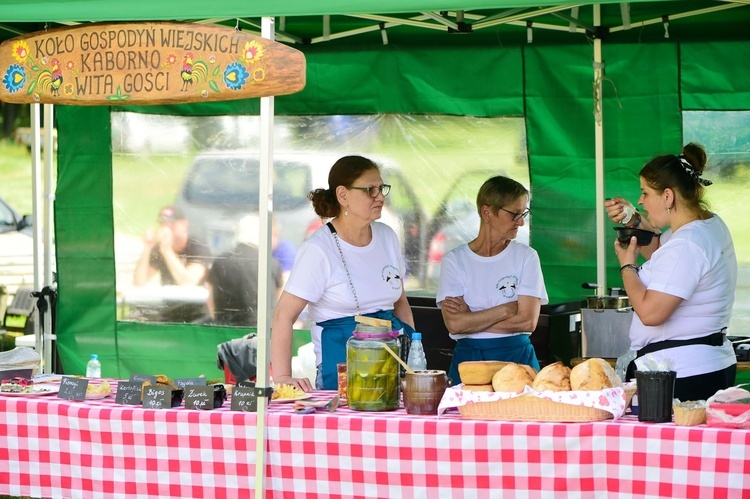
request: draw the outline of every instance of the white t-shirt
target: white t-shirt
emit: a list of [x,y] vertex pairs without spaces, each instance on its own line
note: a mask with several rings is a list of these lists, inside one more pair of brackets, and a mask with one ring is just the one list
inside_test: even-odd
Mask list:
[[[512,240],[505,250],[497,255],[490,257],[479,256],[471,250],[467,243],[452,250],[442,258],[440,281],[436,298],[438,305],[447,297],[461,296],[472,311],[483,310],[502,304],[518,301],[518,296],[522,295],[540,298],[542,304],[549,303],[537,252],[525,244]],[[499,338],[498,334],[487,331],[449,336],[455,340],[467,338]],[[531,332],[508,333],[510,334],[530,334]]]
[[[643,266],[639,276],[648,289],[680,297],[683,301],[668,320],[660,326],[645,326],[635,313],[630,330],[631,348],[637,350],[650,343],[666,340],[679,340],[701,337],[717,332],[728,326],[733,307],[738,269],[736,256],[731,235],[726,225],[716,214],[711,219],[693,221],[681,227],[675,232],[668,231],[667,236],[661,238],[661,245]],[[735,363],[736,358],[730,342],[726,340],[722,348],[711,347],[706,345],[691,345],[654,352],[655,358],[673,358],[678,377],[687,377],[724,369]]]
[[[358,313],[352,289],[334,237],[329,228],[325,225],[313,233],[299,248],[285,291],[308,301],[308,314],[314,323],[347,316],[354,316]],[[405,263],[397,236],[391,228],[381,222],[372,222],[372,241],[366,247],[356,247],[338,238],[362,314],[391,309],[402,294]],[[318,365],[322,361],[321,346],[321,327],[314,324],[310,330]]]

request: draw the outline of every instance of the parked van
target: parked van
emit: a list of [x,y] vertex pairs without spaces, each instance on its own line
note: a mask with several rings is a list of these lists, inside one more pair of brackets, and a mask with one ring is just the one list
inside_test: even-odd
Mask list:
[[[191,235],[206,243],[215,257],[235,246],[235,229],[242,216],[259,212],[260,159],[256,151],[213,151],[198,154],[188,169],[175,202],[184,212],[189,221]],[[328,188],[328,172],[339,156],[305,153],[278,153],[274,155],[273,176],[273,216],[278,232],[278,237],[299,246],[311,228],[319,226],[320,222],[306,195],[315,188]],[[394,166],[373,158],[381,166],[384,180],[394,186],[387,199],[381,221],[392,226],[401,239],[410,266],[418,266],[420,250],[423,246],[421,238],[423,214],[418,200],[403,174]]]

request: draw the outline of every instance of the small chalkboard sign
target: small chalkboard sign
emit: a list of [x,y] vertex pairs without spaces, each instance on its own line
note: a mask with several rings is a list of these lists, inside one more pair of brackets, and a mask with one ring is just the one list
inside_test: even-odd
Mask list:
[[66,377],[61,378],[60,388],[58,392],[58,398],[68,400],[84,401],[89,381],[89,380],[85,378]]
[[146,386],[144,391],[142,405],[143,408],[154,409],[167,409],[171,407],[171,399],[172,389],[168,386]]
[[126,405],[141,405],[142,389],[142,382],[132,381],[123,381],[118,384],[116,398],[116,403]]
[[239,381],[236,385],[237,388],[254,388],[256,383],[248,380],[244,380],[246,381]]
[[206,378],[202,378],[179,378],[174,380],[175,386],[185,389],[185,387],[189,385],[204,386],[206,385]]
[[210,410],[214,408],[214,385],[188,385],[184,387],[185,393],[185,407],[193,409]]
[[231,403],[231,409],[235,411],[250,412],[257,412],[257,398],[254,386],[252,387],[239,387],[239,385],[232,390]]
[[129,381],[133,382],[136,381],[141,382],[149,381],[152,386],[157,385],[157,377],[143,374],[132,373],[130,377]]

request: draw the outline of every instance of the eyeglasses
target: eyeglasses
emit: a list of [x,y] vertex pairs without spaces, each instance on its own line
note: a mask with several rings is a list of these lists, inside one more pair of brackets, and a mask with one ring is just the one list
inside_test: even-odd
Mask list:
[[504,211],[512,215],[512,220],[515,222],[521,219],[521,218],[525,218],[529,215],[530,211],[528,208],[521,212],[515,212],[507,210],[501,207],[500,210]]
[[375,198],[381,193],[386,197],[389,193],[392,186],[387,184],[383,184],[379,186],[365,187],[355,187],[353,186],[348,188],[353,189],[360,190],[367,193],[371,198]]

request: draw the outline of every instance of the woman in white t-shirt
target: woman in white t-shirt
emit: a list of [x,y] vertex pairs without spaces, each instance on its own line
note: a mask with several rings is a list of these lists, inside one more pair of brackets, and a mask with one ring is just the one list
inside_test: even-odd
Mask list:
[[[620,263],[624,287],[633,307],[634,315],[630,330],[631,349],[637,350],[637,358],[651,353],[658,359],[672,359],[677,376],[673,397],[683,400],[705,400],[719,390],[733,385],[736,373],[736,357],[726,334],[734,301],[737,270],[737,260],[731,235],[726,225],[717,215],[709,211],[703,198],[704,188],[713,182],[702,178],[707,156],[701,146],[691,143],[684,147],[681,154],[658,156],[646,164],[640,172],[641,197],[638,202],[647,211],[647,218],[632,212],[631,205],[623,197],[604,202],[610,220],[654,231],[657,235],[648,246],[638,247],[634,237],[626,248],[615,240],[615,250]],[[639,253],[648,259],[641,268],[636,265]],[[633,376],[635,366],[632,362],[627,375]],[[659,227],[668,227],[659,235]]]
[[391,320],[394,328],[410,334],[413,330],[413,316],[406,297],[403,283],[406,267],[398,238],[391,228],[379,222],[385,199],[392,186],[384,183],[377,165],[370,160],[359,156],[348,156],[340,159],[332,166],[328,179],[329,189],[315,189],[308,196],[319,217],[333,219],[312,234],[299,248],[293,267],[275,310],[271,338],[271,357],[274,382],[290,384],[309,392],[313,387],[308,378],[293,378],[291,374],[291,353],[293,325],[306,305],[310,317],[315,323],[311,330],[318,369],[315,388],[329,390],[337,388],[336,364],[346,361],[346,342],[355,329],[355,315],[363,315]]
[[490,360],[507,361],[530,365],[539,371],[539,364],[529,337],[536,327],[542,304],[547,304],[548,300],[537,251],[514,240],[528,213],[529,192],[523,185],[507,177],[496,176],[487,180],[481,187],[477,196],[477,208],[481,221],[478,236],[473,240],[452,250],[443,257],[439,287],[436,298],[451,337],[456,341],[449,376],[455,385],[460,382],[458,363],[465,361]]

